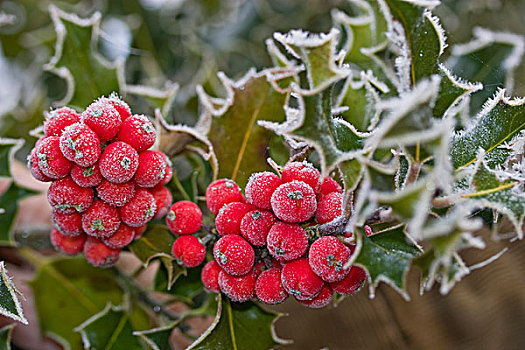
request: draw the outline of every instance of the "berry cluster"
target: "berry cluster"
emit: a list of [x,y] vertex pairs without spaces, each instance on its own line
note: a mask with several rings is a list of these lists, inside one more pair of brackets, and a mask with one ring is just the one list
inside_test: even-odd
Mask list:
[[[223,179],[212,182],[206,190],[206,203],[209,210],[216,215],[215,222],[216,231],[220,237],[214,244],[212,249],[214,259],[205,264],[201,276],[204,285],[209,291],[225,293],[232,301],[243,302],[249,300],[257,300],[270,304],[281,303],[291,294],[303,305],[317,309],[328,304],[335,292],[344,295],[354,294],[360,287],[366,276],[364,270],[356,266],[345,267],[351,256],[354,247],[345,245],[337,236],[332,235],[317,237],[309,226],[327,224],[342,215],[342,187],[333,179],[328,177],[321,181],[319,171],[307,162],[292,162],[283,167],[281,177],[271,172],[256,173],[251,176],[243,194],[241,189],[233,180]],[[200,230],[202,222],[202,211],[192,202],[182,201],[174,204],[167,214],[167,224],[173,232],[181,235],[173,244],[173,254],[180,263],[188,267],[193,267],[202,263],[206,255],[205,245],[191,234]]]
[[147,117],[142,115],[132,115],[129,106],[114,94],[107,98],[100,98],[87,107],[81,114],[67,107],[60,108],[49,113],[43,126],[44,136],[38,140],[27,161],[33,176],[40,181],[51,182],[48,192],[48,199],[53,209],[52,217],[55,226],[51,234],[51,243],[66,254],[75,255],[83,251],[86,258],[92,265],[107,267],[115,263],[122,248],[141,236],[150,220],[164,216],[172,201],[171,192],[164,186],[171,179],[172,171],[170,161],[164,153],[149,149],[156,141],[156,130]]

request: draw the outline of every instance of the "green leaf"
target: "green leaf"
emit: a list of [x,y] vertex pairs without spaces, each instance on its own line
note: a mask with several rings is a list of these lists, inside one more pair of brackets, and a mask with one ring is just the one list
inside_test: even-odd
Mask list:
[[21,148],[24,143],[24,139],[8,139],[0,138],[0,178],[4,177],[8,177],[8,178],[12,177],[10,164],[13,159],[16,152]]
[[95,349],[115,350],[119,349],[123,350],[136,349],[143,349],[137,337],[133,336],[133,330],[130,321],[130,316],[120,307],[115,307],[108,303],[106,307],[100,312],[94,315],[77,327],[74,330],[81,333],[84,345],[84,349],[97,350]]
[[93,267],[86,262],[84,257],[76,258],[62,258],[50,260],[29,253],[25,256],[37,267],[36,277],[30,283],[33,291],[40,327],[43,333],[70,345],[74,349],[82,348],[82,341],[80,335],[73,330],[88,318],[104,309],[107,303],[120,304],[123,299],[123,292],[111,271]]
[[358,231],[362,241],[362,245],[355,262],[366,270],[369,281],[370,294],[373,296],[378,285],[382,281],[388,284],[397,291],[408,301],[410,298],[406,290],[406,277],[411,265],[412,260],[420,254],[420,250],[413,244],[409,240],[404,230],[404,225],[399,225],[368,237],[359,230]]
[[156,350],[165,350],[172,349],[169,339],[174,329],[181,324],[181,320],[177,320],[164,326],[146,330],[142,331],[137,331],[133,333],[136,336],[140,337],[151,349]]
[[24,315],[20,302],[18,298],[20,295],[23,299],[23,296],[17,289],[9,276],[5,267],[5,263],[1,260],[0,265],[0,314],[7,317],[11,318],[24,324],[28,324],[28,322]]
[[275,335],[274,326],[275,321],[283,315],[264,310],[257,304],[252,302],[238,303],[231,302],[228,298],[222,298],[221,294],[217,294],[218,306],[216,318],[212,324],[188,349],[225,350],[239,350],[243,349],[264,350],[287,343]]
[[201,279],[201,274],[202,266],[186,270],[181,268],[181,272],[177,276],[177,283],[169,285],[169,280],[170,272],[164,263],[160,265],[155,277],[154,284],[154,290],[167,293],[178,298],[186,303],[192,303],[192,299],[203,291],[203,285]]
[[16,325],[17,324],[10,324],[0,328],[0,350],[11,350],[11,335],[13,330]]
[[37,194],[38,192],[21,187],[12,180],[7,190],[0,195],[0,245],[7,245],[11,246],[15,244],[13,237],[14,222],[17,215],[18,209],[19,201],[26,197]]
[[43,68],[51,71],[67,81],[67,91],[65,97],[55,104],[60,105],[69,104],[79,108],[83,108],[102,95],[106,95],[119,90],[119,81],[116,63],[109,62],[96,51],[100,30],[100,21],[101,15],[98,11],[89,18],[82,19],[74,14],[64,12],[51,4],[49,9],[57,34],[57,39],[55,49],[55,54]]

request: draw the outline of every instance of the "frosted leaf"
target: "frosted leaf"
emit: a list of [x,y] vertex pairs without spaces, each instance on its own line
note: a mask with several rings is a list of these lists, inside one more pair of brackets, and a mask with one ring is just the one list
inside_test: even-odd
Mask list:
[[19,300],[19,296],[24,297],[17,289],[13,283],[10,276],[8,275],[5,267],[5,263],[1,260],[0,265],[0,314],[20,322],[27,325],[28,322],[23,313],[23,311]]
[[24,139],[19,139],[1,138],[0,136],[0,179],[5,177],[9,178],[12,177],[10,166],[14,159],[15,153],[22,147],[24,143]]

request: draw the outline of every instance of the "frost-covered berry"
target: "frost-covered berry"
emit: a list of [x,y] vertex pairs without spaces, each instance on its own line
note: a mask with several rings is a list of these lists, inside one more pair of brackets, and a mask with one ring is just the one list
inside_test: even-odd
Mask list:
[[52,220],[58,230],[62,233],[66,235],[73,236],[77,236],[83,233],[82,224],[82,215],[76,212],[69,214],[65,214],[54,210],[52,213]]
[[119,132],[118,133],[118,139],[129,144],[139,152],[145,151],[155,143],[156,137],[156,131],[153,125],[145,115],[133,115],[125,120],[122,124]]
[[93,201],[93,190],[90,188],[83,188],[77,185],[70,177],[66,177],[66,178],[54,181],[49,187],[47,196],[50,204],[55,210],[61,213],[68,214],[75,212],[83,212],[89,208]]
[[254,271],[250,271],[250,272],[244,275],[240,276],[235,276],[229,274],[224,270],[219,273],[219,277],[218,281],[221,291],[229,297],[232,301],[239,302],[244,302],[250,300],[254,294],[256,281],[257,277]]
[[319,191],[321,184],[319,171],[310,163],[304,161],[302,162],[292,162],[287,164],[284,168],[281,175],[283,183],[295,181],[302,181],[309,185],[313,190],[316,194]]
[[82,167],[76,164],[73,165],[70,175],[75,183],[82,187],[93,187],[98,186],[101,182],[103,178],[100,172],[99,168],[98,163],[96,163],[88,167]]
[[85,232],[89,235],[99,238],[108,237],[117,231],[121,223],[120,217],[118,209],[100,200],[95,200],[91,206],[82,216],[82,225]]
[[82,233],[76,236],[71,236],[63,234],[57,229],[53,228],[51,232],[50,238],[51,242],[55,248],[69,255],[76,255],[82,252],[84,244],[86,240],[86,234]]
[[220,292],[220,288],[218,282],[219,274],[223,269],[218,265],[216,261],[213,260],[206,263],[201,272],[201,280],[205,288],[213,292],[218,293]]
[[271,209],[271,197],[273,193],[282,183],[281,179],[276,174],[266,171],[252,174],[247,184],[245,189],[246,201],[251,204],[259,208],[266,209]]
[[141,226],[145,224],[151,220],[155,214],[156,208],[155,200],[152,194],[147,191],[148,190],[137,188],[133,198],[129,202],[119,209],[121,218],[124,223],[128,225],[133,227],[137,227]]
[[304,182],[300,181],[291,181],[283,184],[276,189],[272,195],[271,203],[274,214],[280,219],[284,221],[293,223],[306,221],[314,215],[317,205],[315,194],[311,187]]
[[270,304],[277,304],[282,302],[288,297],[288,293],[284,289],[282,285],[281,278],[281,270],[276,268],[272,268],[262,272],[258,277],[256,283],[255,290],[257,298],[265,303]]
[[308,238],[305,230],[300,226],[296,224],[291,224],[283,222],[276,222],[271,228],[267,237],[267,246],[268,250],[272,256],[279,260],[291,261],[300,257],[308,250]]
[[66,127],[60,138],[60,148],[65,158],[83,167],[87,167],[96,163],[100,156],[101,150],[100,141],[96,133],[83,123],[79,122]]
[[102,176],[112,183],[122,183],[130,181],[135,174],[139,165],[139,156],[136,150],[125,142],[118,141],[110,144],[104,150],[100,158],[99,166]]
[[111,248],[106,245],[100,240],[94,237],[88,236],[84,245],[84,249],[83,249],[86,260],[94,266],[103,267],[109,267],[115,264],[119,257],[120,249]]
[[147,224],[145,224],[141,226],[135,228],[135,233],[134,240],[136,240],[140,238],[147,229]]
[[82,121],[92,129],[98,136],[101,142],[105,142],[110,140],[116,136],[119,131],[122,121],[119,112],[115,109],[111,103],[108,103],[103,100],[97,100],[87,107],[83,113],[82,111],[81,117]]
[[66,107],[61,107],[61,108],[51,111],[47,114],[46,119],[44,123],[44,136],[56,136],[60,137],[62,133],[67,126],[71,125],[80,121],[80,117],[77,112],[70,108]]
[[120,225],[116,232],[110,236],[102,239],[103,241],[108,247],[118,249],[123,248],[132,242],[134,238],[135,234],[135,229],[131,227],[124,224],[120,224]]
[[166,164],[168,165],[166,165],[164,178],[159,182],[157,186],[163,186],[167,184],[171,181],[173,174],[172,163],[170,159],[166,156],[165,155]]
[[161,186],[157,185],[157,186],[149,190],[152,195],[154,196],[157,209],[156,213],[154,218],[156,219],[164,217],[167,213],[173,200],[172,195],[168,188]]
[[53,180],[53,179],[45,175],[40,168],[38,164],[37,148],[40,140],[38,142],[37,140],[37,145],[31,151],[29,156],[28,157],[28,164],[27,164],[33,177],[38,180],[44,182],[48,182]]
[[325,284],[322,288],[319,294],[310,300],[298,300],[299,303],[305,306],[312,308],[320,308],[324,307],[328,305],[332,299],[333,295],[333,291],[331,287],[327,284]]
[[294,296],[299,300],[308,300],[313,298],[318,295],[324,285],[324,281],[313,272],[306,258],[301,258],[285,264],[282,270],[281,275],[282,284],[285,290],[290,294]]
[[321,184],[319,195],[323,196],[333,192],[337,192],[342,193],[342,187],[331,177],[325,177]]
[[252,209],[252,207],[245,203],[237,202],[233,202],[226,205],[220,209],[215,221],[216,228],[218,233],[223,236],[230,234],[241,234],[241,222],[246,213]]
[[245,238],[253,245],[258,246],[262,246],[266,245],[267,237],[269,232],[271,228],[277,220],[271,211],[263,210],[253,210],[246,213],[242,219],[240,227],[241,234]]
[[195,236],[189,235],[185,235],[177,238],[173,244],[172,249],[172,253],[178,263],[186,267],[195,267],[201,264],[204,260],[206,254],[206,250],[204,245]]
[[330,284],[331,288],[337,293],[343,295],[350,295],[356,293],[360,289],[364,282],[366,278],[366,272],[360,267],[356,266],[352,266],[349,273],[343,280],[336,282]]
[[320,278],[329,283],[339,281],[345,278],[350,270],[349,268],[345,269],[343,267],[349,260],[351,256],[350,249],[346,246],[334,236],[325,236],[317,239],[310,247],[308,258],[311,268]]
[[65,158],[60,150],[60,140],[58,136],[51,136],[42,139],[36,150],[36,154],[38,161],[38,165],[43,174],[52,179],[58,179],[66,177],[69,173],[73,164],[72,162]]
[[239,235],[226,235],[218,240],[215,244],[213,250],[214,257],[217,263],[229,274],[237,276],[246,274],[251,270],[254,265],[255,254],[251,245]]
[[341,193],[337,192],[332,192],[323,196],[318,204],[317,209],[315,215],[316,219],[319,224],[323,224],[332,221],[336,218],[342,215],[342,203],[343,197]]
[[139,154],[139,164],[137,170],[135,174],[134,179],[138,186],[142,187],[149,188],[156,186],[163,179],[165,175],[167,164],[165,155],[161,152],[157,151],[153,151],[147,150]]
[[220,209],[226,204],[234,202],[244,202],[244,198],[242,194],[241,189],[233,180],[225,179],[220,179],[211,183],[208,187],[205,194],[207,206],[208,208],[213,214],[217,215]]
[[194,202],[184,200],[174,203],[168,211],[166,218],[167,225],[171,232],[182,235],[188,235],[197,232],[201,228],[202,222],[202,213],[199,207]]
[[127,103],[122,100],[114,91],[108,98],[103,97],[98,100],[104,103],[109,103],[116,109],[120,116],[122,121],[124,121],[129,117],[131,116],[131,111]]
[[106,180],[103,180],[97,187],[96,189],[98,197],[106,203],[116,207],[121,207],[128,203],[133,197],[135,193],[135,184],[132,180],[124,183],[117,184]]

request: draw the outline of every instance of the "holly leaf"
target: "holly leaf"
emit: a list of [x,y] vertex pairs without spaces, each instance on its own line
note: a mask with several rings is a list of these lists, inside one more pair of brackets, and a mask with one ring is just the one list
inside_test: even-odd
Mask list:
[[0,328],[0,349],[7,350],[11,350],[11,335],[13,330],[16,325],[17,324],[10,324]]
[[174,329],[180,325],[181,320],[177,320],[168,324],[164,326],[146,330],[142,331],[136,331],[132,333],[141,339],[153,350],[165,350],[172,349],[169,339]]
[[116,63],[108,61],[100,54],[96,50],[100,32],[100,25],[101,13],[95,12],[91,17],[83,19],[74,14],[65,12],[50,4],[49,10],[57,35],[57,40],[55,46],[55,54],[43,68],[66,80],[67,90],[63,99],[55,103],[59,105],[71,105],[80,108],[84,108],[101,95],[106,95],[119,90],[119,75]]
[[231,302],[228,298],[223,298],[221,294],[217,294],[218,306],[216,318],[208,329],[193,343],[187,349],[210,349],[219,350],[242,349],[265,350],[287,342],[275,336],[274,323],[282,314],[267,311],[263,309],[257,304],[252,302],[238,303]]
[[180,271],[176,277],[177,279],[177,283],[173,285],[173,283],[170,285],[169,275],[170,276],[169,266],[174,264],[168,265],[164,263],[159,266],[159,268],[155,276],[154,285],[154,290],[167,293],[188,304],[192,304],[192,299],[200,293],[203,289],[203,285],[201,279],[201,268],[192,268],[188,270],[180,268]]
[[34,296],[36,309],[42,333],[64,344],[68,344],[70,348],[82,348],[82,340],[80,334],[74,331],[74,327],[78,326],[88,318],[104,309],[107,303],[120,304],[123,299],[123,292],[111,271],[93,267],[86,262],[84,258],[69,258],[47,259],[32,254],[27,256],[37,269],[36,277],[30,282]]
[[24,143],[24,139],[12,139],[0,138],[0,178],[6,177],[8,178],[12,177],[10,165],[11,162],[14,158],[15,153],[22,147]]
[[23,313],[23,308],[22,310],[21,304],[18,298],[20,296],[24,298],[22,294],[18,291],[7,272],[4,261],[0,261],[0,314],[7,317],[20,322],[24,324],[29,324]]
[[139,349],[143,348],[138,339],[133,334],[133,329],[130,320],[130,316],[120,307],[116,307],[108,303],[104,309],[91,317],[79,326],[74,329],[81,334],[84,347],[84,349],[104,349],[108,350],[113,349]]
[[37,194],[39,192],[24,188],[18,185],[12,180],[7,190],[0,195],[0,245],[4,245],[11,246],[16,244],[13,237],[13,232],[14,224],[18,211],[19,201],[26,197]]

